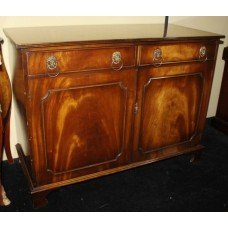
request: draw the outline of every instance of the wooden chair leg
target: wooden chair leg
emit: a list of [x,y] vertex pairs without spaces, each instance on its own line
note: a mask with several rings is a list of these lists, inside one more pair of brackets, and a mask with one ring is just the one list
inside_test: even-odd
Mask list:
[[[11,204],[7,197],[3,185],[2,187],[1,178],[1,165],[3,153],[3,148],[5,148],[7,158],[8,158],[9,163],[13,163],[13,160],[10,149],[10,122],[9,124],[10,118],[11,108],[12,94],[10,81],[5,67],[3,58],[1,59],[0,86],[0,123],[0,140],[1,138],[0,147],[0,201],[1,205],[7,205]],[[2,40],[0,43],[0,53],[2,57],[2,47],[1,49]]]
[[14,162],[11,151],[10,146],[10,110],[9,113],[7,117],[7,119],[5,123],[4,136],[4,146],[7,159],[10,165],[11,164]]

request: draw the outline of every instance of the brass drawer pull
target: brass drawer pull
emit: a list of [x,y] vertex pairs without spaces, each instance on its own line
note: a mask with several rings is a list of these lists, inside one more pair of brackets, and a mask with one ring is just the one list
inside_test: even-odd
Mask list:
[[47,67],[49,70],[53,70],[56,69],[58,64],[57,60],[55,56],[52,56],[48,57],[48,58],[46,62]]
[[121,53],[117,51],[118,52],[114,52],[112,55],[112,63],[111,65],[114,70],[121,70],[123,66],[123,63]]
[[53,77],[57,77],[59,74],[58,61],[56,57],[55,56],[51,56],[47,58],[46,63],[47,72],[48,76]]
[[205,46],[201,46],[199,50],[199,59],[204,62],[205,61],[207,60],[207,50]]
[[156,68],[157,67],[161,66],[163,62],[162,51],[160,48],[156,48],[154,51],[153,56],[153,64]]

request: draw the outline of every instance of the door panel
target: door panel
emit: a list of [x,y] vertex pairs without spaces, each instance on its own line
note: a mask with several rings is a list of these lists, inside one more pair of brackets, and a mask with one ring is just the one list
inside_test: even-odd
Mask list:
[[208,63],[195,63],[165,66],[158,68],[144,68],[140,69],[138,77],[138,83],[137,100],[139,111],[135,118],[134,137],[134,160],[156,159],[167,157],[180,152],[194,145],[198,144],[205,121],[210,88],[212,81],[212,65],[209,61]]
[[35,152],[34,159],[35,170],[37,175],[37,183],[41,184],[59,181],[84,175],[116,167],[130,162],[130,142],[132,133],[131,128],[133,120],[133,106],[135,101],[136,87],[135,89],[136,70],[132,69],[131,70],[113,71],[106,71],[85,73],[63,74],[55,78],[39,78],[29,79],[30,101],[30,110],[32,119],[29,123],[32,139],[31,144]]
[[184,142],[191,139],[194,135],[198,120],[198,116],[201,102],[203,81],[201,74],[195,74],[193,75],[181,75],[170,77],[169,76],[160,78],[150,78],[144,86],[143,91],[142,114],[141,118],[140,141],[139,148],[141,152],[148,153],[172,145]]
[[42,101],[42,110],[43,124],[46,143],[47,161],[48,169],[56,174],[61,172],[65,172],[99,164],[115,161],[120,157],[123,152],[123,146],[127,98],[127,88],[123,86],[121,82],[116,83],[110,83],[98,85],[85,86],[66,89],[59,89],[49,90],[47,96]]

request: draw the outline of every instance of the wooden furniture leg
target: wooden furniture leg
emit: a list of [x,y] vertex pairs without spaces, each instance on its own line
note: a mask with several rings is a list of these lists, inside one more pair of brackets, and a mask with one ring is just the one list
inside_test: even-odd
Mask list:
[[195,163],[199,161],[201,157],[202,153],[202,150],[192,153],[190,161],[191,163]]
[[48,203],[48,201],[46,197],[50,192],[50,190],[45,191],[36,193],[32,193],[33,207],[36,209],[43,207],[45,207]]

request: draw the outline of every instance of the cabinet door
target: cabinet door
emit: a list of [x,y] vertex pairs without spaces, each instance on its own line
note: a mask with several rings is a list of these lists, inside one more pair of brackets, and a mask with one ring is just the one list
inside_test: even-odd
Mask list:
[[33,151],[35,170],[38,184],[59,181],[101,171],[118,166],[126,164],[130,159],[130,149],[131,125],[133,121],[133,108],[135,97],[135,90],[136,70],[111,71],[83,73],[63,74],[55,78],[50,78],[46,77],[29,79],[30,103],[30,118],[29,127],[32,140],[31,142]]
[[157,68],[144,68],[139,71],[138,84],[138,93],[137,98],[138,112],[135,119],[134,148],[134,160],[155,159],[159,159],[171,156],[182,152],[190,147],[196,146],[199,142],[204,126],[212,78],[213,61],[209,61],[204,63],[194,63],[174,65],[165,66]]

